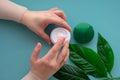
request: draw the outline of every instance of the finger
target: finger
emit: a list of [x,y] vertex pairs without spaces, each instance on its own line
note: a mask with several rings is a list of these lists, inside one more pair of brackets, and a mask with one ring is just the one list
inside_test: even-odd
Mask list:
[[65,64],[69,57],[69,53],[70,55],[69,50],[69,48],[67,52],[67,53],[64,59],[63,58],[63,62],[62,60],[60,64],[61,67]]
[[60,38],[56,43],[50,50],[46,56],[48,58],[52,59],[53,58],[57,58],[59,51],[62,46],[64,42],[65,38]]
[[40,52],[41,47],[41,43],[38,42],[36,46],[33,51],[33,52],[31,56],[31,60],[33,61],[37,60]]
[[60,9],[56,7],[49,10],[53,11],[58,10]]
[[43,31],[42,31],[40,35],[49,45],[51,42],[51,41],[48,35]]
[[57,59],[57,62],[61,64],[65,58],[67,54],[69,49],[68,50],[69,42],[70,41],[66,41],[62,50]]
[[69,25],[68,25],[66,21],[65,21],[61,18],[55,15],[54,15],[53,19],[52,17],[50,21],[51,23],[60,25],[60,26],[65,28],[71,32],[72,30]]
[[66,17],[65,13],[61,10],[55,10],[54,13],[58,16],[62,18],[62,19],[66,21]]

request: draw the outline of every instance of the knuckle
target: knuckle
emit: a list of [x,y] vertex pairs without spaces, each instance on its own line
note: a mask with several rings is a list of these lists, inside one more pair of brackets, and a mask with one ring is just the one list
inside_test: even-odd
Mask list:
[[60,65],[56,62],[52,61],[42,60],[41,59],[40,64],[48,67],[53,70],[57,70],[60,69]]
[[35,32],[39,35],[41,35],[41,31],[39,31]]
[[56,63],[51,63],[50,62],[49,67],[54,70],[58,70],[59,68],[60,67],[56,64],[58,63],[54,64]]
[[66,22],[61,18],[60,17],[55,20],[59,21],[57,22],[62,25],[62,24]]
[[31,56],[30,61],[32,63],[34,63],[34,61]]
[[48,17],[48,18],[53,16],[53,13],[50,11],[44,16]]
[[53,54],[59,51],[56,49],[54,49],[52,50]]
[[61,13],[64,14],[64,12],[65,11],[61,10]]
[[48,66],[48,64],[49,64],[47,60],[41,60],[40,63],[42,65]]
[[61,24],[65,24],[65,22],[62,18],[60,21]]
[[35,46],[33,54],[36,54],[38,51],[36,47]]
[[64,44],[62,44],[64,40],[58,40],[57,42],[57,46],[62,46]]
[[65,58],[63,61],[63,64],[67,63],[66,62]]
[[53,69],[55,68],[54,64],[49,64],[49,67]]
[[66,58],[64,57],[68,54],[64,51],[61,53],[61,57],[64,58]]

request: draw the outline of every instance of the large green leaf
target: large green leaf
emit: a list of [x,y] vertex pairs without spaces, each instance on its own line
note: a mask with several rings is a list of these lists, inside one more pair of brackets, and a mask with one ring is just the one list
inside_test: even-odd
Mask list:
[[70,60],[77,66],[83,70],[88,74],[93,75],[95,77],[107,77],[107,73],[105,69],[105,67],[102,61],[96,52],[95,53],[92,49],[85,47],[81,46],[77,44],[70,44],[69,49],[70,47]]
[[65,64],[59,71],[54,74],[54,76],[60,80],[90,80],[86,74],[80,69],[76,67],[70,66],[72,65]]
[[105,66],[106,66],[108,72],[111,73],[112,67],[113,69],[114,59],[114,55],[112,49],[109,44],[100,34],[99,32],[98,34],[98,38],[97,49],[98,53],[103,61]]

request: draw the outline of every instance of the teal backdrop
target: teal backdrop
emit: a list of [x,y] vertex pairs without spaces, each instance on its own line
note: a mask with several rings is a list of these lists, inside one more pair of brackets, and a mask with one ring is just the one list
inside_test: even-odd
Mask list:
[[[116,77],[120,76],[120,62],[119,64],[120,56],[120,0],[10,0],[18,4],[25,6],[30,10],[47,10],[52,8],[57,7],[64,11],[66,13],[67,19],[68,24],[70,25],[72,29],[79,23],[84,22],[86,22],[92,25],[94,29],[95,33],[95,35],[93,39],[90,43],[83,45],[89,47],[97,51],[96,48],[97,43],[98,33],[99,32],[103,35],[110,44],[114,52],[115,58],[114,66],[112,72],[113,76]],[[31,31],[25,26],[19,23],[18,23],[11,21],[4,20],[0,20],[0,80],[19,80],[23,77],[29,72],[30,68],[30,66],[29,59],[34,48],[37,42],[41,42],[42,44],[42,48],[41,52],[40,57],[44,56],[52,46],[53,45],[48,45],[45,41]],[[74,40],[73,36],[73,33],[71,33],[71,43],[78,43]],[[48,80],[58,80],[53,77],[52,77]],[[91,80],[99,80],[97,79],[96,79],[90,76]],[[69,59],[66,63],[71,64],[70,60]],[[52,26],[51,24],[50,27]]]

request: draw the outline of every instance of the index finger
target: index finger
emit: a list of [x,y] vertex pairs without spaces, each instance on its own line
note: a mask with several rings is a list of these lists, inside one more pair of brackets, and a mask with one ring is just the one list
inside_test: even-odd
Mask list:
[[60,50],[63,45],[65,38],[64,39],[63,37],[59,39],[56,43],[50,50],[47,54],[46,57],[51,59],[52,58],[57,58],[57,56]]
[[51,23],[60,25],[61,27],[65,28],[71,32],[73,30],[71,28],[66,21],[59,17],[60,16],[54,15],[53,19],[52,17],[50,21],[52,22]]

